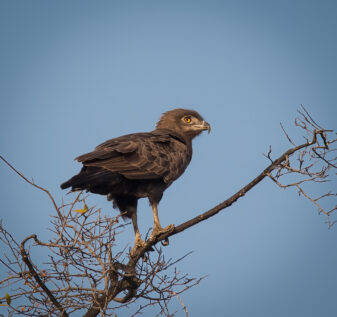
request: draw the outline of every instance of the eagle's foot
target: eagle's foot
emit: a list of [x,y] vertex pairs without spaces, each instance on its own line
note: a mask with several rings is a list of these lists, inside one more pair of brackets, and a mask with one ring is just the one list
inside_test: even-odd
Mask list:
[[146,242],[140,238],[136,238],[135,240],[134,249],[137,248],[141,248],[146,246]]
[[169,240],[170,239],[166,238],[162,241],[161,242],[162,246],[168,246],[169,244]]
[[146,246],[146,242],[139,237],[140,238],[136,238],[135,241],[134,246],[130,252],[130,255],[132,258],[134,254],[135,256],[136,251],[141,248],[145,248]]
[[[171,224],[164,228],[163,228],[160,226],[155,226],[151,234],[150,239],[152,240],[154,239],[161,234],[168,233],[168,232],[172,232],[174,228],[174,226],[175,225]],[[163,246],[165,246],[169,245],[169,241],[167,237],[162,243]]]

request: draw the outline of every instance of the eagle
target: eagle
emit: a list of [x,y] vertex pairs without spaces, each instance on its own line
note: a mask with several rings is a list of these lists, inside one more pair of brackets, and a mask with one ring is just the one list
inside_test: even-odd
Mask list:
[[113,207],[119,209],[123,218],[131,218],[135,235],[135,246],[144,245],[137,224],[137,203],[140,198],[148,198],[153,212],[154,224],[152,236],[167,231],[171,227],[162,228],[158,216],[158,205],[166,189],[178,178],[182,175],[190,162],[192,157],[192,140],[202,132],[206,130],[210,132],[210,126],[197,111],[185,109],[176,109],[163,113],[158,122],[155,129],[151,132],[138,133],[130,134],[111,139],[97,146],[92,152],[80,156],[75,159],[84,165],[78,174],[61,184],[61,189],[71,188],[71,191],[80,191],[84,190],[95,194],[106,195],[108,200],[113,201]]

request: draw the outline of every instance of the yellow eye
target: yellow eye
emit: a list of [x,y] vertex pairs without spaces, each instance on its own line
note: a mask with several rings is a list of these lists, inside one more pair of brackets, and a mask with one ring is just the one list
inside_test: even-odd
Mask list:
[[184,120],[186,123],[191,123],[191,117],[185,117]]

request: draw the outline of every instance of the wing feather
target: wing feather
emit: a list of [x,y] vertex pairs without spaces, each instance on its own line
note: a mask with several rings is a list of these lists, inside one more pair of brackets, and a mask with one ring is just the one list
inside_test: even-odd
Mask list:
[[142,133],[132,134],[109,140],[96,147],[94,151],[75,158],[86,166],[94,166],[103,168],[112,172],[118,173],[129,179],[152,179],[163,178],[166,183],[170,183],[182,174],[191,159],[191,152],[186,145],[170,135],[164,132],[155,131],[150,133]]

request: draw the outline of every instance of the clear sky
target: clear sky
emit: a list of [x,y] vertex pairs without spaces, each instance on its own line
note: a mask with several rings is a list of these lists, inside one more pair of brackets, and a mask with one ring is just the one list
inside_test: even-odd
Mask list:
[[[267,166],[268,162],[263,156],[271,143],[276,155],[282,153],[288,146],[279,125],[281,121],[299,143],[303,139],[292,126],[299,105],[304,104],[316,120],[326,128],[336,129],[337,71],[337,1],[209,1],[61,1],[31,1],[1,0],[0,5],[0,153],[28,177],[50,190],[59,203],[65,195],[58,185],[79,171],[80,165],[73,161],[74,157],[87,152],[103,141],[127,133],[152,130],[161,113],[176,107],[194,108],[212,125],[212,134],[199,137],[194,143],[194,157],[185,174],[166,191],[159,207],[160,218],[163,225],[180,223],[224,200],[249,181]],[[192,317],[197,316],[259,317],[263,316],[298,317],[336,316],[337,274],[337,227],[328,230],[324,217],[319,215],[311,204],[298,196],[295,190],[282,191],[269,180],[265,180],[230,209],[172,238],[165,251],[168,257],[177,258],[192,250],[193,254],[178,265],[179,269],[194,276],[209,275],[201,284],[181,296]],[[35,232],[42,239],[48,239],[49,215],[54,211],[46,196],[25,183],[0,162],[0,216],[4,225],[19,240]],[[152,224],[152,213],[145,199],[139,206],[140,229],[144,233]],[[109,212],[111,207],[103,197],[91,196],[89,203],[99,205]],[[130,225],[122,236],[125,241],[133,241],[133,233]],[[180,304],[177,300],[173,305],[183,317]],[[123,311],[118,316],[129,316],[131,312]]]

